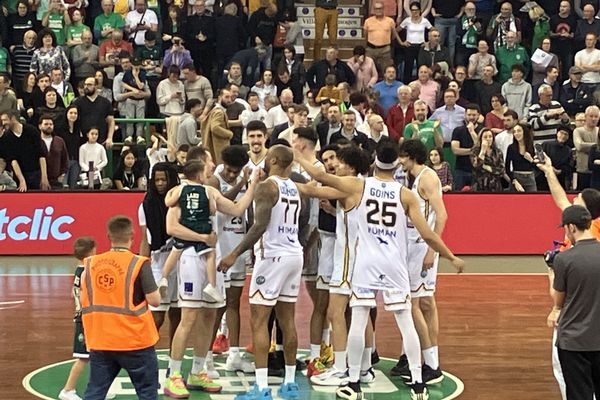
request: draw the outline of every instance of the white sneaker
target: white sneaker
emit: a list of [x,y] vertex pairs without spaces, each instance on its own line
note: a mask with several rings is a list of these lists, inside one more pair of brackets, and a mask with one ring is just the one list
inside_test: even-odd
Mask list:
[[332,367],[321,373],[320,374],[311,376],[310,379],[312,383],[318,386],[341,386],[347,384],[349,381],[349,377],[346,371],[341,371],[334,367]]
[[230,372],[241,371],[247,374],[254,373],[255,371],[255,364],[246,360],[238,354],[237,355],[233,355],[230,353],[226,361],[225,367],[226,371]]
[[375,378],[375,373],[372,367],[367,370],[363,371],[361,371],[360,376],[360,383],[368,384],[374,382]]
[[159,291],[161,298],[166,298],[168,289],[168,279],[162,276],[158,283],[158,284]]
[[105,400],[112,400],[116,398],[116,394],[112,393],[108,392],[110,393],[106,393],[108,394],[106,395]]
[[217,288],[209,283],[210,284],[207,284],[203,290],[203,294],[204,294],[211,300],[215,302],[220,303],[224,302],[225,300],[223,296],[217,289]]
[[144,137],[140,136],[139,135],[136,139],[136,143],[139,145],[142,145],[146,143],[146,141]]
[[67,391],[63,389],[58,396],[59,400],[82,400],[82,398],[81,397],[77,395],[76,390]]
[[204,367],[208,377],[211,379],[215,380],[220,378],[220,375],[216,368],[214,364],[214,360],[212,359],[206,358]]

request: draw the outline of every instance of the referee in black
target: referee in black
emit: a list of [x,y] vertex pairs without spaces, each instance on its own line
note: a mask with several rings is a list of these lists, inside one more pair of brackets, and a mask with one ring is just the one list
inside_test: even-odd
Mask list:
[[600,242],[593,237],[590,231],[592,216],[586,208],[578,205],[574,205],[564,209],[562,215],[562,225],[569,240],[573,243],[573,247],[557,255],[554,260],[554,273],[553,294],[554,306],[548,317],[548,325],[558,327],[556,346],[565,381],[568,400],[592,400],[594,396],[600,400]]

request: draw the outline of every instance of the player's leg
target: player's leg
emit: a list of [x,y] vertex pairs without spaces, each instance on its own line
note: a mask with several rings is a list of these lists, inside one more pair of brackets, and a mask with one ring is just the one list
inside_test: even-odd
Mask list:
[[370,311],[370,318],[373,329],[372,339],[373,345],[371,352],[372,356],[371,357],[371,362],[373,365],[378,363],[379,361],[379,356],[377,352],[376,331],[376,322],[378,314],[378,309],[377,307],[373,307]]
[[88,363],[87,359],[78,358],[75,361],[70,370],[69,375],[65,384],[59,395],[59,400],[72,400],[79,399],[76,392],[77,381],[83,372],[85,368]]
[[295,302],[287,302],[279,301],[275,307],[277,318],[277,322],[282,331],[283,337],[283,349],[284,353],[286,374],[284,383],[291,383],[295,381],[296,359],[298,341],[295,323]]
[[[325,366],[320,358],[321,352],[321,345],[323,337],[323,332],[325,328],[329,324],[326,317],[326,312],[328,304],[328,291],[326,290],[316,289],[316,293],[313,305],[313,310],[310,321],[310,361],[308,366],[307,375],[309,377],[319,374],[325,370]],[[308,286],[310,282],[306,282]]]
[[438,345],[439,323],[437,306],[434,295],[419,298],[420,300],[420,307],[423,316],[426,323],[429,336],[429,342],[430,346],[426,347],[426,345],[421,341],[424,364],[424,369],[423,373],[425,383],[437,383],[443,379],[443,375],[440,368],[438,349]]
[[364,334],[365,338],[365,343],[363,351],[361,360],[360,375],[360,379],[361,383],[369,383],[374,382],[375,376],[374,372],[372,368],[371,361],[372,349],[374,345],[373,338],[373,323],[371,317],[370,318],[372,308],[369,312],[369,317]]
[[256,383],[258,390],[263,390],[268,388],[268,355],[270,344],[268,329],[268,321],[273,307],[268,305],[256,304],[251,304],[251,322],[253,337],[253,344],[256,369],[255,371]]
[[226,370],[231,371],[242,371],[246,373],[253,373],[255,368],[253,363],[249,362],[242,357],[240,351],[239,336],[240,338],[240,303],[241,295],[243,291],[243,287],[231,286],[227,291],[226,302],[227,300],[226,315],[227,326],[229,330],[229,339],[230,343],[229,354],[226,363]]
[[169,321],[169,346],[171,347],[176,330],[181,320],[181,308],[171,306],[167,313]]
[[197,390],[213,393],[222,391],[222,387],[213,381],[205,367],[207,361],[207,357],[212,343],[212,330],[207,330],[207,327],[213,327],[215,323],[217,312],[216,308],[205,308],[200,308],[196,324],[193,330],[194,334],[194,348],[193,353],[192,368],[188,377],[186,385],[188,389]]
[[411,374],[411,379],[410,383],[411,389],[416,394],[421,394],[427,391],[422,378],[421,353],[421,349],[418,335],[414,325],[411,311],[408,309],[394,311],[394,315],[404,341],[404,348],[408,361]]

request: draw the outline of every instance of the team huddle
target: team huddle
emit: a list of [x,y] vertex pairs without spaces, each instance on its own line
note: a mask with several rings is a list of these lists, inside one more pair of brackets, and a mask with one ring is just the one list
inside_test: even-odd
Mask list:
[[[140,255],[150,257],[153,276],[161,291],[160,306],[151,308],[156,326],[160,329],[168,312],[170,324],[170,356],[166,379],[161,384],[165,397],[188,398],[192,389],[213,393],[221,392],[211,348],[219,329],[227,332],[230,345],[225,370],[255,374],[255,385],[246,393],[236,395],[237,400],[272,399],[267,377],[274,374],[284,378],[276,394],[283,399],[300,399],[296,378],[298,341],[295,322],[295,305],[303,279],[314,307],[310,320],[310,354],[306,373],[313,385],[336,386],[337,397],[351,400],[364,398],[360,387],[377,379],[371,364],[378,361],[375,345],[376,296],[381,290],[385,309],[393,313],[401,335],[402,356],[391,372],[409,385],[411,399],[429,399],[427,385],[443,381],[437,350],[438,320],[434,297],[439,256],[449,259],[460,273],[465,262],[453,255],[440,238],[447,217],[442,198],[442,188],[436,172],[425,166],[428,151],[420,140],[406,140],[401,146],[387,141],[377,148],[374,157],[349,142],[330,145],[316,152],[318,137],[312,128],[295,128],[291,145],[282,140],[266,148],[267,128],[257,120],[247,125],[249,152],[240,146],[230,146],[222,152],[222,164],[215,167],[210,153],[197,146],[188,153],[180,185],[173,167],[163,162],[153,166],[148,192],[139,210],[139,223],[143,233]],[[252,266],[249,293],[254,363],[240,349],[240,304],[247,268]],[[181,366],[188,338],[193,338],[194,355],[191,369],[186,376]]]

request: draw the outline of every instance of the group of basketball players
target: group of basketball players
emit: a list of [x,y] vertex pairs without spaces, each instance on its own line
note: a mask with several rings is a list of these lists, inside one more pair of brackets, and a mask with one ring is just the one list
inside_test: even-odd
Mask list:
[[[427,385],[443,380],[438,357],[438,318],[434,296],[439,256],[449,259],[460,273],[465,263],[453,255],[440,238],[447,218],[438,174],[424,165],[428,154],[423,142],[408,139],[399,147],[394,143],[382,143],[373,156],[348,142],[330,145],[316,152],[317,136],[311,128],[296,128],[291,143],[277,142],[266,148],[267,128],[257,120],[247,125],[249,153],[239,146],[228,147],[222,153],[223,164],[215,167],[209,152],[198,146],[187,152],[187,164],[196,163],[195,172],[204,171],[203,189],[195,189],[194,201],[180,201],[170,208],[165,205],[165,197],[179,182],[171,166],[161,162],[153,167],[148,192],[139,210],[139,223],[144,233],[140,254],[151,257],[155,280],[159,281],[174,238],[183,243],[204,243],[215,250],[219,272],[214,286],[225,298],[203,290],[211,282],[207,255],[195,246],[183,248],[176,270],[164,276],[169,284],[160,306],[154,312],[156,325],[160,328],[168,311],[171,337],[169,369],[163,384],[164,395],[173,398],[189,398],[189,389],[218,393],[221,389],[210,349],[225,312],[230,344],[226,370],[255,374],[255,384],[249,392],[236,396],[240,400],[271,399],[268,381],[273,320],[281,333],[276,348],[281,355],[284,380],[277,392],[282,399],[300,399],[296,377],[298,341],[295,324],[295,306],[303,276],[315,309],[310,320],[311,350],[307,374],[314,385],[337,386],[337,397],[353,400],[362,398],[361,386],[377,379],[371,365],[374,348],[374,314],[377,292],[382,291],[385,309],[393,313],[402,336],[402,355],[392,373],[400,376],[410,388],[411,399],[429,399]],[[240,303],[248,266],[252,265],[254,260],[249,288],[254,364],[240,352]],[[216,234],[197,230],[185,222],[201,204],[212,204],[216,211]],[[182,361],[188,337],[193,337],[194,353],[191,371],[183,380]],[[405,175],[411,187],[399,182],[398,175]],[[346,312],[349,305],[351,318],[347,329]]]

